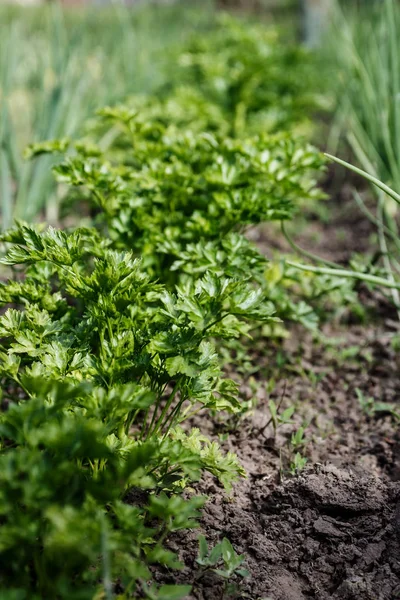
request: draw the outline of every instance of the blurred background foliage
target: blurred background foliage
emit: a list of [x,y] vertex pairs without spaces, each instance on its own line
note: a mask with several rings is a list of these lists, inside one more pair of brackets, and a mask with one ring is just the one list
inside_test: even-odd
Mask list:
[[[247,61],[257,40],[237,40],[237,52],[226,59],[223,36],[202,38],[215,24],[215,16],[219,10],[232,11],[240,19],[264,24],[276,39],[273,57],[280,82],[277,86],[271,58],[263,71],[262,56],[256,52],[253,69],[260,69],[258,88],[248,88],[248,99],[269,102],[274,94],[276,109],[282,116],[276,119],[276,128],[288,129],[290,122],[284,122],[285,108],[285,86],[299,85],[299,96],[304,102],[301,109],[311,123],[321,122],[321,115],[312,96],[325,97],[324,108],[329,108],[331,116],[324,112],[325,131],[307,132],[318,145],[335,151],[344,141],[362,166],[384,181],[400,187],[400,98],[399,5],[396,0],[347,0],[339,3],[335,0],[266,0],[116,1],[62,0],[37,2],[20,0],[16,3],[4,2],[0,5],[0,204],[2,227],[7,228],[15,217],[31,221],[40,218],[57,223],[57,203],[53,201],[55,187],[51,169],[53,157],[41,156],[31,163],[23,158],[26,144],[50,139],[76,136],[82,125],[100,107],[125,102],[129,96],[162,90],[171,85],[176,86],[176,50],[192,39],[192,55],[215,56],[202,71],[221,71],[225,60],[239,61],[243,47]],[[298,48],[295,61],[285,65],[279,56],[286,54],[286,46],[303,41],[313,51],[311,55]],[[224,92],[217,88],[219,79],[216,75],[211,86],[203,85],[203,93],[214,101],[216,97],[234,98],[233,86]],[[262,111],[258,110],[252,129],[270,130],[271,109],[265,121],[257,119]],[[314,63],[314,78],[309,74],[310,55]],[[272,92],[267,92],[270,81]]]

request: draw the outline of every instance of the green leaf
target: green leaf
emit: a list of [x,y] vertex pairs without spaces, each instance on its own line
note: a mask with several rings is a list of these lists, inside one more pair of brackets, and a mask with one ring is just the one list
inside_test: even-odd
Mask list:
[[220,543],[215,545],[211,550],[209,554],[208,562],[207,564],[211,566],[216,565],[222,556],[223,547],[222,546],[222,542]]
[[197,371],[196,367],[189,362],[189,361],[182,356],[176,356],[167,359],[165,363],[167,371],[171,377],[178,374],[183,374],[193,378],[196,375]]
[[205,536],[201,533],[198,537],[199,547],[199,557],[195,560],[200,564],[204,564],[204,560],[208,555],[208,545]]
[[31,144],[25,149],[24,156],[25,159],[31,159],[40,155],[45,154],[57,152],[63,154],[68,149],[70,142],[69,138],[58,139],[45,141]]
[[157,600],[179,600],[183,599],[189,595],[192,589],[192,586],[184,585],[164,585],[159,588],[156,596]]

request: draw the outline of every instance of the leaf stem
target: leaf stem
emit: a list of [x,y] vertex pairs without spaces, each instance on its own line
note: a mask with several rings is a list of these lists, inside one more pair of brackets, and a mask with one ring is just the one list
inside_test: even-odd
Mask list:
[[303,271],[308,271],[319,274],[323,274],[342,277],[358,279],[378,286],[394,289],[400,289],[400,284],[393,281],[389,281],[381,277],[359,272],[344,269],[323,267],[319,267],[297,263],[290,261],[285,261],[288,265]]
[[158,412],[159,401],[153,414],[152,420],[150,424],[147,436],[153,435],[157,433],[173,401],[180,386],[181,382],[181,378],[178,378],[171,393],[168,398],[162,411],[159,417],[156,422],[157,410]]
[[326,156],[333,161],[341,165],[358,174],[375,185],[393,199],[400,205],[400,195],[398,194],[388,186],[378,179],[372,175],[355,166],[329,154],[325,153],[325,157]]

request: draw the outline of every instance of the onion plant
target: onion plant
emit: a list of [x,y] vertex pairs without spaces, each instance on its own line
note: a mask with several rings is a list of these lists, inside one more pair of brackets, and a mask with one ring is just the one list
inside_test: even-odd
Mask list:
[[400,317],[400,304],[399,300],[400,282],[400,239],[394,218],[387,223],[382,220],[382,214],[380,210],[387,197],[397,205],[400,205],[400,194],[371,174],[347,162],[328,154],[327,157],[362,177],[376,188],[380,200],[375,214],[368,210],[357,192],[355,193],[366,217],[376,226],[381,244],[382,269],[377,273],[371,273],[366,270],[348,269],[319,257],[298,247],[288,235],[282,223],[282,229],[292,247],[306,257],[320,265],[301,264],[291,261],[286,261],[288,265],[297,269],[323,275],[334,276],[340,278],[349,278],[362,281],[367,284],[391,290],[392,298],[398,310]]
[[333,25],[329,48],[334,67],[339,76],[335,81],[338,104],[338,120],[341,131],[345,133],[352,150],[362,168],[396,189],[400,187],[400,7],[395,0],[385,0],[378,2],[363,2],[356,9],[354,4],[343,6],[336,2],[333,14]]
[[384,0],[379,2],[347,3],[335,3],[331,34],[328,38],[328,58],[338,77],[332,77],[336,87],[335,92],[337,99],[337,114],[328,145],[330,152],[336,153],[338,141],[344,137],[349,145],[355,160],[364,172],[364,176],[382,184],[374,186],[376,206],[372,211],[366,206],[361,194],[356,193],[355,198],[362,211],[375,225],[387,280],[394,284],[392,295],[396,305],[400,305],[400,297],[394,282],[397,264],[391,251],[393,240],[398,240],[398,230],[396,222],[397,205],[388,189],[382,190],[383,183],[394,189],[400,190],[400,6],[393,0]]

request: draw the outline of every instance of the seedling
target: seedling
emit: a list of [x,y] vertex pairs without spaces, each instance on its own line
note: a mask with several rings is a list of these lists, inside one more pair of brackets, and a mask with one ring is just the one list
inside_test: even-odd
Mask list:
[[305,431],[303,427],[300,427],[296,432],[292,434],[290,442],[292,449],[296,451],[297,450],[305,446],[307,442],[307,440],[305,437]]
[[264,431],[271,423],[273,428],[275,438],[277,431],[280,425],[286,425],[295,423],[293,422],[292,417],[295,411],[295,406],[293,405],[284,410],[280,414],[279,411],[280,407],[283,400],[284,392],[278,406],[273,399],[269,400],[268,405],[270,412],[270,418],[266,425],[265,424]]
[[303,470],[307,463],[307,458],[303,456],[298,452],[296,452],[291,463],[290,464],[290,472],[292,475],[296,475]]
[[207,570],[210,570],[219,576],[224,579],[224,585],[221,596],[221,600],[229,595],[231,597],[237,593],[237,586],[229,581],[234,575],[243,578],[249,576],[249,572],[243,566],[245,557],[236,553],[231,543],[227,538],[223,538],[222,542],[218,543],[210,550],[204,535],[199,535],[199,554],[196,562],[203,568],[199,576],[202,577]]
[[371,418],[377,416],[380,414],[390,414],[394,419],[399,420],[400,418],[400,413],[396,410],[395,405],[389,403],[376,401],[372,396],[366,397],[362,391],[358,387],[355,390],[361,409],[365,415]]

